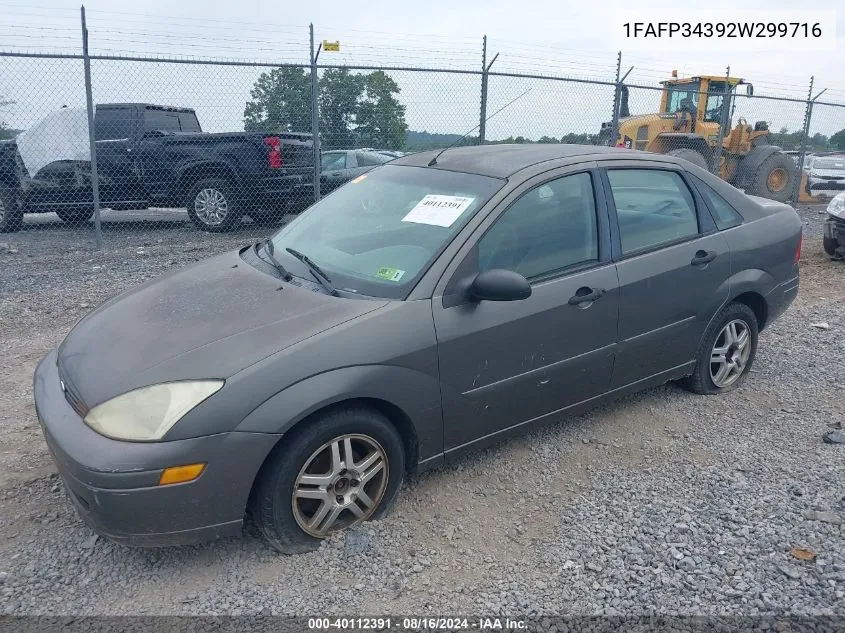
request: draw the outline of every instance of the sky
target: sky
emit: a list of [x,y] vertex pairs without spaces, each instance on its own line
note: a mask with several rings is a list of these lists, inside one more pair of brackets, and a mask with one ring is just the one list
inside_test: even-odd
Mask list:
[[[811,74],[815,76],[815,92],[828,88],[819,100],[845,103],[845,9],[833,18],[827,13],[822,27],[836,30],[835,50],[797,50],[775,40],[769,50],[738,52],[715,40],[709,50],[690,50],[679,43],[671,50],[626,52],[618,41],[623,19],[630,15],[631,3],[617,1],[565,3],[548,0],[425,1],[413,2],[397,0],[281,2],[277,0],[183,0],[178,3],[162,0],[88,0],[86,7],[91,54],[198,59],[248,60],[266,64],[308,62],[309,23],[314,23],[316,40],[341,41],[341,53],[321,52],[320,63],[368,66],[422,66],[456,70],[479,70],[483,35],[488,37],[488,62],[498,52],[492,71],[613,81],[620,45],[623,72],[634,66],[627,83],[656,87],[676,69],[682,75],[723,74],[729,64],[731,73],[755,84],[755,98],[738,103],[737,113],[750,121],[767,120],[776,128],[801,129],[804,104],[763,100],[762,95],[806,99]],[[91,63],[95,102],[141,101],[196,108],[205,129],[212,131],[240,130],[251,85],[267,67],[107,61]],[[518,100],[488,122],[488,138],[558,136],[568,132],[596,132],[601,122],[611,119],[612,86],[551,80],[492,76],[489,85],[488,114],[514,99]],[[0,108],[0,120],[23,129],[60,106],[85,104],[82,64],[77,60],[0,58],[0,99],[16,102]],[[464,133],[479,121],[480,76],[470,74],[389,71],[400,87],[410,129]],[[61,0],[0,0],[0,51],[73,54],[80,51],[79,3]],[[813,11],[829,11],[836,3],[809,0],[800,4],[783,0],[736,2],[709,0],[706,9],[717,19],[731,20],[739,7],[764,19],[780,10],[791,11],[796,19],[807,20]],[[810,131],[830,134],[845,127],[845,108],[816,105]],[[657,22],[678,14],[679,2],[641,2],[636,7],[642,20]],[[644,88],[631,88],[632,113],[656,111],[660,93]]]

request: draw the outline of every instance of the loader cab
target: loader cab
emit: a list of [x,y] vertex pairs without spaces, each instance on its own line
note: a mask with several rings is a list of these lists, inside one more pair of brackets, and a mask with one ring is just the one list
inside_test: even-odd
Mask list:
[[720,76],[702,76],[662,81],[663,87],[660,111],[663,115],[675,115],[679,120],[678,131],[695,133],[705,138],[711,146],[717,143],[720,127],[724,125],[724,135],[728,134],[731,128],[732,108],[737,86],[744,83],[742,79]]

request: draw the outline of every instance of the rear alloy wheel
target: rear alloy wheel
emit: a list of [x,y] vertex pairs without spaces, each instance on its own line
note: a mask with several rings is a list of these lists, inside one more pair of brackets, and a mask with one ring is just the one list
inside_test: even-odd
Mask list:
[[755,358],[758,339],[758,324],[754,312],[744,303],[732,303],[726,307],[711,324],[700,345],[693,374],[683,381],[683,386],[691,391],[701,394],[715,394],[729,391],[737,387],[745,378]]
[[16,197],[11,189],[7,187],[0,186],[0,233],[17,232],[23,226],[23,213]]
[[211,232],[223,232],[230,231],[241,218],[238,202],[234,198],[233,188],[229,181],[224,179],[214,178],[197,181],[190,189],[187,196],[186,207],[190,218],[199,229]]
[[250,513],[260,532],[275,549],[288,554],[310,551],[317,548],[321,540],[332,534],[364,521],[381,517],[389,510],[397,496],[404,472],[404,449],[401,438],[389,420],[375,410],[355,406],[331,411],[288,433],[267,459],[258,476],[250,500]]

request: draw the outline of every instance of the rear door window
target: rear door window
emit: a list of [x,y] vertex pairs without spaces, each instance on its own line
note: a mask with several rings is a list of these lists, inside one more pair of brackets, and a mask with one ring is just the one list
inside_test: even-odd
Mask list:
[[680,175],[674,171],[651,169],[609,169],[608,174],[617,215],[623,255],[644,251],[698,235],[699,227],[693,195]]
[[145,113],[145,131],[181,132],[178,112],[149,109]]
[[179,120],[180,128],[183,133],[201,133],[201,128],[199,122],[195,113],[191,112],[180,112],[178,116]]
[[95,140],[114,140],[125,139],[133,137],[133,125],[136,119],[136,110],[129,108],[97,108],[95,116]]

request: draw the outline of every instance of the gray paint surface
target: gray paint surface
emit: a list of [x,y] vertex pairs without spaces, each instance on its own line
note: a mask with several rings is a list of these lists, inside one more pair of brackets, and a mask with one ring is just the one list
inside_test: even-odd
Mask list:
[[[686,162],[646,153],[573,146],[496,146],[448,150],[433,168],[508,178],[507,184],[466,225],[431,265],[404,301],[334,297],[286,282],[248,264],[238,252],[226,253],[133,289],[90,314],[73,329],[59,349],[40,364],[35,380],[36,404],[60,469],[75,481],[81,495],[103,500],[95,527],[116,538],[149,545],[212,537],[239,524],[252,480],[274,443],[294,425],[327,406],[353,399],[387,407],[403,430],[414,467],[425,468],[562,411],[573,411],[689,373],[704,330],[724,305],[750,291],[765,301],[767,322],[781,313],[797,294],[797,268],[794,259],[802,228],[796,213],[784,204],[755,201]],[[523,191],[564,174],[588,170],[594,176],[599,230],[599,261],[591,266],[536,281],[529,299],[509,302],[472,302],[460,291],[474,274],[471,254],[480,236]],[[602,170],[620,165],[690,171],[719,192],[744,218],[743,224],[718,232],[706,202],[694,191],[701,234],[670,245],[628,257],[621,256],[614,206]],[[225,387],[184,416],[159,443],[118,442],[95,434],[80,420],[60,393],[57,368],[89,407],[140,386],[192,378],[225,378]],[[138,488],[168,465],[201,461],[204,454],[215,467],[194,483],[138,493],[138,511],[154,518],[142,523],[143,539],[115,517],[104,488]],[[224,504],[205,487],[218,471],[232,474],[227,486],[239,487]],[[170,504],[182,502],[192,509],[178,527],[180,535],[163,519]],[[588,305],[571,306],[567,300],[582,288],[601,288],[605,294]],[[434,151],[396,159],[391,165],[428,165]],[[702,251],[716,255],[708,264],[695,266],[692,260]]]

